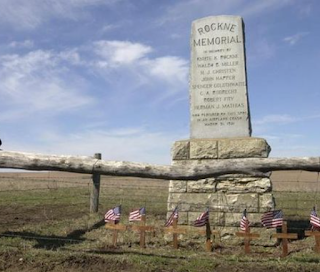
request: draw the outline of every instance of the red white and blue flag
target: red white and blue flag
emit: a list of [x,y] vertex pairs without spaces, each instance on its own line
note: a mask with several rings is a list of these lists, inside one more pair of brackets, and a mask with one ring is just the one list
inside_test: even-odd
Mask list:
[[105,215],[105,222],[114,221],[116,222],[114,223],[118,223],[120,221],[121,211],[121,206],[117,206],[107,211]]
[[240,230],[245,231],[248,229],[249,225],[249,221],[247,217],[247,213],[246,208],[243,212],[240,222]]
[[201,213],[199,217],[195,220],[194,225],[196,227],[201,227],[206,225],[209,221],[209,210],[208,208],[205,212]]
[[261,222],[264,227],[269,228],[276,228],[282,226],[283,222],[283,215],[281,210],[273,210],[275,211],[271,211],[264,213],[261,219]]
[[131,212],[130,212],[129,216],[129,220],[130,222],[135,221],[141,221],[142,215],[145,215],[146,214],[146,210],[143,206],[142,208],[135,210]]
[[317,215],[317,213],[315,208],[314,206],[312,212],[311,210],[310,219],[310,223],[312,227],[312,229],[319,229],[320,227],[320,219]]
[[165,224],[165,227],[168,227],[172,225],[174,219],[178,219],[178,207],[176,207],[173,211],[169,218],[168,219]]

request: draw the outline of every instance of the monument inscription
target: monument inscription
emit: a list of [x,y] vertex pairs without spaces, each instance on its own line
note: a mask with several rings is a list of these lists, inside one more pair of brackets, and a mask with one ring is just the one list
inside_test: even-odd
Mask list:
[[203,18],[192,22],[191,43],[190,95],[191,97],[191,138],[220,138],[243,137],[251,136],[251,128],[247,89],[245,55],[243,25],[242,17],[237,16],[215,16]]

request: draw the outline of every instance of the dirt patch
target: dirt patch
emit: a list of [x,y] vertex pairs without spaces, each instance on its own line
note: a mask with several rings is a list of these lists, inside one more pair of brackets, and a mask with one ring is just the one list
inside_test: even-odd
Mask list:
[[58,253],[49,251],[45,253],[41,252],[27,252],[19,250],[0,252],[0,271],[9,271],[13,272],[22,271],[42,272],[47,271],[58,272],[67,271],[71,272],[80,271],[85,271],[89,272],[93,271],[142,272],[172,272],[193,271],[212,272],[210,271],[221,272],[236,272],[253,271],[257,272],[282,271],[318,271],[316,263],[310,264],[305,264],[268,259],[258,258],[249,260],[241,254],[238,259],[226,259],[224,255],[215,254],[204,256],[171,256],[168,254],[165,256],[159,256],[138,253],[133,259],[132,253],[122,253],[115,251],[108,250],[108,252],[100,253],[100,256],[91,254],[72,254],[69,252],[62,252]]
[[0,214],[0,231],[11,230],[27,224],[35,224],[50,220],[60,220],[80,217],[88,213],[84,211],[74,210],[70,209],[66,209],[66,205],[55,204],[57,205],[40,205],[32,206],[20,205],[4,206],[0,206],[1,213]]
[[126,260],[121,261],[117,260],[113,262],[107,259],[102,258],[97,256],[77,255],[67,256],[70,254],[66,254],[64,258],[62,255],[41,254],[32,256],[28,256],[25,252],[17,251],[8,251],[10,252],[0,253],[0,271],[13,271],[11,272],[20,271],[54,271],[52,272],[69,271],[71,272],[76,271],[89,271],[87,272],[96,271],[135,271],[137,270],[132,270],[132,266],[125,261]]

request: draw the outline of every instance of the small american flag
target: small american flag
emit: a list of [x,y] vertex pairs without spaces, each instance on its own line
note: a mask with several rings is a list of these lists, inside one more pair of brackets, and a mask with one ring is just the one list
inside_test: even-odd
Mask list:
[[320,219],[317,215],[317,213],[315,208],[314,206],[312,212],[311,210],[310,219],[310,224],[311,224],[313,229],[319,229],[320,227]]
[[200,215],[195,221],[194,224],[195,227],[201,227],[206,225],[209,221],[209,209],[206,210],[206,211],[201,214]]
[[141,221],[142,215],[145,215],[146,214],[146,210],[143,206],[142,208],[135,210],[131,212],[130,212],[129,216],[129,220],[130,222],[133,221]]
[[178,219],[178,207],[176,207],[168,219],[165,224],[165,227],[168,227],[172,225],[174,219]]
[[267,228],[276,228],[282,226],[283,222],[283,215],[281,210],[274,210],[276,211],[271,211],[264,213],[261,219],[261,224]]
[[248,229],[249,225],[249,221],[247,217],[247,213],[246,208],[243,212],[240,222],[240,228],[242,231],[246,231]]
[[114,221],[117,223],[120,221],[121,211],[121,206],[116,206],[118,207],[115,207],[107,211],[105,215],[105,222]]

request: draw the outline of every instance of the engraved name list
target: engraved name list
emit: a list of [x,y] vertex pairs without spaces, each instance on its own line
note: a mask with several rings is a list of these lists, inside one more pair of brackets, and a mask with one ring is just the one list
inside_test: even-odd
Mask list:
[[203,138],[244,137],[251,136],[251,129],[247,90],[244,46],[243,23],[241,17],[235,16],[216,16],[201,19],[194,21],[192,25],[191,46],[190,92],[191,110],[191,138]]

